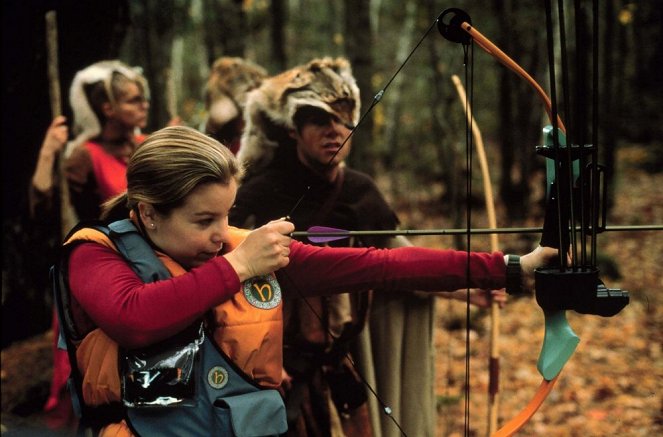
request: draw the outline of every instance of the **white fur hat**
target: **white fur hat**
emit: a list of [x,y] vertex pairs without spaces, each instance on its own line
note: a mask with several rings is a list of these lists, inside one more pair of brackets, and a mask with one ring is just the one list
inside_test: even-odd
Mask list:
[[337,116],[345,123],[353,126],[357,124],[360,116],[360,94],[348,60],[344,58],[334,58],[326,57],[313,60],[304,65],[298,66],[276,76],[264,80],[261,86],[248,94],[246,108],[244,116],[246,124],[242,138],[238,158],[242,163],[257,167],[267,164],[272,158],[281,138],[287,137],[288,130],[295,129],[294,117],[301,108],[308,107],[318,108]]
[[76,137],[66,149],[69,154],[74,146],[100,134],[101,130],[101,124],[91,106],[85,91],[85,86],[102,81],[110,102],[114,101],[111,85],[113,73],[117,72],[131,80],[141,84],[146,98],[149,98],[149,90],[147,82],[139,68],[133,68],[117,60],[107,60],[95,63],[77,72],[71,84],[69,96],[70,103],[73,113],[73,132]]

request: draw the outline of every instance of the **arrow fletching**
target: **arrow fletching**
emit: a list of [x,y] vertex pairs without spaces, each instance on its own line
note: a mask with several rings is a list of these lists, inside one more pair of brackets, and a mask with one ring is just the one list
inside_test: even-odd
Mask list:
[[318,226],[311,226],[307,231],[307,238],[310,242],[318,244],[341,240],[344,239],[349,238],[349,234],[347,230],[338,229],[330,227]]

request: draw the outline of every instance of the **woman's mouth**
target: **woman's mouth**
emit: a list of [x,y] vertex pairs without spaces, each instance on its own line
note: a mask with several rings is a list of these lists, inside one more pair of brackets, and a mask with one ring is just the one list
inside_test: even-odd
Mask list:
[[212,259],[217,256],[218,252],[218,251],[214,252],[202,252],[199,256],[199,258],[205,261],[208,261]]

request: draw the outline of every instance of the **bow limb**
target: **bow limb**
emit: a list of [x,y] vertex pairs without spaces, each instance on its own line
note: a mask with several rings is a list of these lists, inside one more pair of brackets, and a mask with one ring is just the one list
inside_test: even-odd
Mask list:
[[491,436],[494,437],[505,437],[514,435],[517,432],[528,422],[549,394],[554,386],[558,378],[558,375],[550,381],[543,379],[535,395],[528,405]]
[[[552,106],[550,98],[539,84],[518,64],[491,41],[470,24],[463,22],[460,27],[465,30],[482,49],[495,58],[501,63],[527,81],[535,90],[537,94],[543,102],[550,120],[552,121]],[[564,134],[566,129],[560,117],[557,115],[557,125]]]
[[[475,141],[483,180],[484,196],[488,222],[490,228],[497,228],[493,188],[481,132],[473,114],[471,106],[467,100],[466,93],[460,79],[457,75],[452,75],[452,79],[470,125]],[[488,435],[492,434],[497,428],[497,423],[499,407],[499,341],[500,315],[498,303],[493,301],[491,305],[491,325],[489,371],[488,410]],[[490,251],[495,252],[499,250],[498,234],[490,234]]]

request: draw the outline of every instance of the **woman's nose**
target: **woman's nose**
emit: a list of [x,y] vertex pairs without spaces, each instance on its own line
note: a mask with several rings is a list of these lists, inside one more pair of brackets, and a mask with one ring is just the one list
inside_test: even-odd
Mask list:
[[227,220],[224,220],[217,226],[212,235],[212,241],[216,244],[220,244],[229,242],[229,230]]

